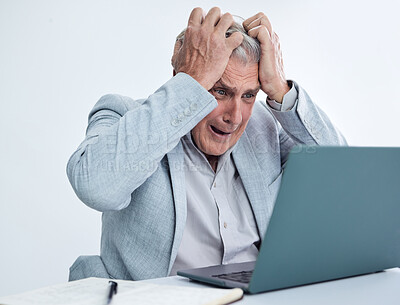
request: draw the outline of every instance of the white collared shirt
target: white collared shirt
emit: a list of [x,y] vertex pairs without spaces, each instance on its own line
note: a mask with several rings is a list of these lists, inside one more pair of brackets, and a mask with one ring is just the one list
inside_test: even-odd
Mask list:
[[170,275],[175,275],[178,270],[215,265],[251,261],[256,261],[260,239],[252,210],[243,185],[234,163],[231,153],[233,148],[229,149],[226,153],[220,156],[216,172],[214,172],[203,153],[193,144],[190,133],[182,139],[184,153],[187,205],[187,217],[184,231],[177,257],[171,271]]

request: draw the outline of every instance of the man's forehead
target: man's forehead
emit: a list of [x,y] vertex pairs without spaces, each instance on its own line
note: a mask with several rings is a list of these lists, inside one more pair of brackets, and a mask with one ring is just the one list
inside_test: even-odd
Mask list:
[[244,63],[238,59],[234,58],[231,58],[220,80],[216,83],[225,87],[234,88],[238,90],[254,90],[259,89],[260,85],[258,78],[258,63]]

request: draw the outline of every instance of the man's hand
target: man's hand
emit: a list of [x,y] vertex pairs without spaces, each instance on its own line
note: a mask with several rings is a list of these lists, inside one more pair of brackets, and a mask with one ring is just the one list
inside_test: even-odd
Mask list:
[[283,97],[290,89],[287,83],[284,73],[282,55],[280,48],[279,38],[277,34],[273,32],[271,24],[267,17],[263,13],[259,13],[243,21],[243,26],[250,36],[258,39],[261,45],[261,56],[259,66],[259,78],[261,85],[261,89],[267,94],[269,98],[281,103],[283,99]]
[[228,29],[233,23],[233,17],[228,13],[221,16],[221,12],[219,8],[213,7],[204,18],[202,8],[195,8],[191,13],[188,23],[183,44],[178,41],[175,47],[174,54],[172,60],[176,72],[183,72],[188,74],[201,84],[206,90],[210,90],[221,77],[225,70],[233,50],[241,44],[243,37],[241,33],[234,33],[226,39],[225,34]]

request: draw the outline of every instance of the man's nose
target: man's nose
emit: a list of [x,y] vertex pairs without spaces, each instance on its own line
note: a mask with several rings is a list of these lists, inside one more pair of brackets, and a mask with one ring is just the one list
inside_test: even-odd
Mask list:
[[230,99],[227,104],[226,106],[226,110],[224,114],[224,121],[233,125],[239,125],[242,121],[241,103],[241,99],[239,98],[233,97],[235,98]]

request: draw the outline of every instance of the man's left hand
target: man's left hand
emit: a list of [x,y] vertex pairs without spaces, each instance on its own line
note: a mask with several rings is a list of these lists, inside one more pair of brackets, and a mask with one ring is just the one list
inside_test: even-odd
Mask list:
[[259,66],[259,78],[261,85],[261,89],[267,94],[269,98],[281,103],[283,99],[283,97],[290,89],[287,83],[284,73],[282,55],[280,48],[279,38],[277,34],[273,32],[271,24],[267,17],[264,13],[259,13],[247,19],[243,22],[243,26],[250,36],[259,40],[261,47],[261,54]]

